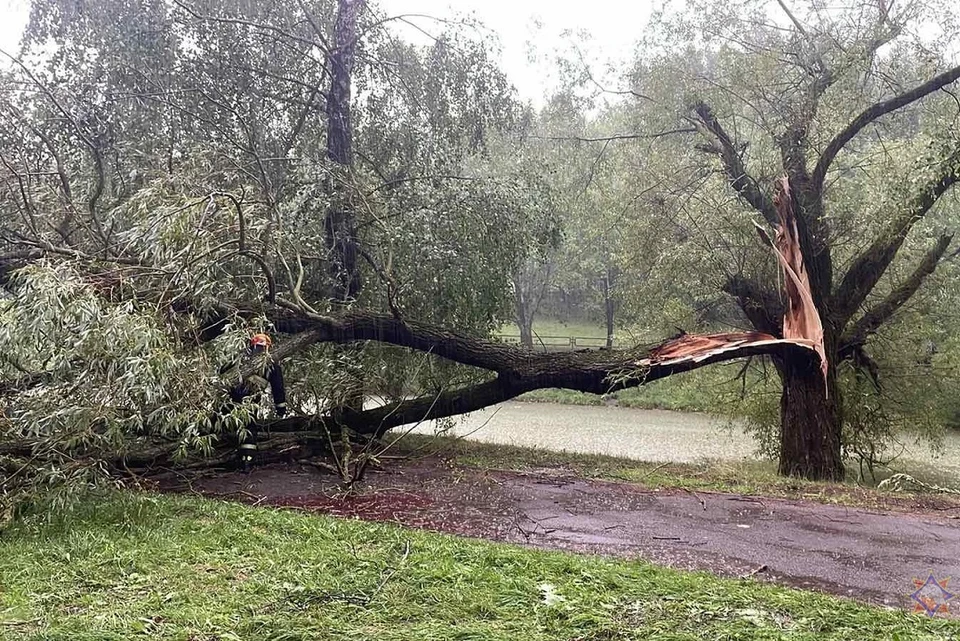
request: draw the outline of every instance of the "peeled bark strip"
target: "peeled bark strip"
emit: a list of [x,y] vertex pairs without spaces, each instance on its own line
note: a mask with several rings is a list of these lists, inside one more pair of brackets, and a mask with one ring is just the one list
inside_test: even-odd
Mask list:
[[825,380],[827,376],[828,362],[824,346],[824,333],[819,311],[814,303],[809,278],[802,254],[793,206],[789,180],[785,177],[780,180],[778,193],[775,197],[775,204],[780,221],[774,244],[775,253],[786,277],[784,284],[787,296],[787,305],[784,315],[782,332],[785,339],[794,339],[810,341],[820,358],[820,367]]

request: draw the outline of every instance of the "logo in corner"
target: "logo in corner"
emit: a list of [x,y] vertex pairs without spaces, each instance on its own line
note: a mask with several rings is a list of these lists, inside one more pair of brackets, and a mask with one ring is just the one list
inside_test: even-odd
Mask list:
[[913,579],[916,590],[910,596],[915,603],[913,612],[924,613],[931,618],[938,613],[949,614],[949,603],[956,595],[947,590],[950,577],[938,581],[931,573],[926,579],[918,578]]

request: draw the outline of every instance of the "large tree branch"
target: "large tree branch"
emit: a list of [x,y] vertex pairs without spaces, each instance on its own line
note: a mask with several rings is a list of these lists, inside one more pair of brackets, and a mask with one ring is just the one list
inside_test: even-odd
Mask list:
[[870,245],[854,260],[834,294],[831,307],[833,319],[837,327],[844,327],[875,286],[897,254],[914,224],[922,219],[944,193],[960,179],[960,144],[942,161],[939,170],[904,207],[901,213],[894,218]]
[[827,171],[837,155],[850,140],[871,123],[883,116],[920,99],[956,81],[960,76],[960,65],[949,70],[910,90],[900,94],[888,100],[874,104],[862,112],[830,141],[820,157],[812,174],[812,183],[815,189],[820,189],[823,184]]
[[731,137],[724,129],[710,107],[702,101],[692,106],[698,126],[716,144],[709,147],[710,152],[716,154],[722,162],[727,179],[734,190],[757,211],[761,213],[768,223],[774,226],[778,225],[778,217],[771,199],[762,192],[756,180],[747,173],[740,151]]
[[952,239],[952,235],[943,235],[933,247],[929,249],[912,274],[865,314],[845,332],[841,340],[841,357],[845,356],[851,348],[862,346],[869,336],[893,316],[916,292],[928,276],[933,273],[947,249]]
[[[594,393],[609,392],[606,380],[615,371],[644,370],[644,382],[715,362],[712,351],[717,349],[724,356],[720,361],[761,353],[776,353],[784,349],[773,336],[759,333],[716,334],[705,337],[690,335],[686,338],[619,351],[585,350],[570,352],[534,353],[510,344],[483,339],[414,321],[403,321],[387,315],[363,311],[351,311],[335,318],[308,313],[293,318],[287,313],[269,314],[270,320],[279,327],[298,330],[296,348],[281,346],[272,353],[275,361],[291,355],[314,343],[333,343],[342,344],[360,341],[375,341],[433,354],[452,361],[494,372],[514,384],[521,382],[526,391],[546,387],[560,387]],[[701,339],[708,341],[688,354],[697,358],[697,365],[671,363],[666,354],[681,354],[672,350],[689,342]],[[747,344],[760,343],[760,349],[731,355],[727,348],[747,349]],[[808,344],[785,341],[804,354],[808,353]],[[293,307],[279,298],[278,303]]]
[[533,390],[553,387],[600,394],[640,385],[712,364],[752,356],[766,354],[815,359],[815,351],[805,343],[787,341],[756,333],[706,336],[687,335],[661,344],[622,351],[603,350],[553,353],[534,353],[511,346],[477,340],[472,350],[492,348],[498,354],[504,348],[518,357],[511,368],[500,367],[506,371],[493,380],[469,387],[451,390],[438,395],[400,401],[377,408],[360,411],[348,408],[339,408],[323,416],[292,417],[269,423],[269,431],[338,431],[344,428],[363,434],[381,434],[394,427],[476,411]]
[[393,428],[473,412],[516,397],[521,392],[497,378],[477,385],[445,391],[439,394],[389,403],[380,407],[359,411],[350,407],[338,408],[329,414],[318,416],[292,416],[274,421],[264,426],[269,432],[323,432],[327,430],[334,433],[346,428],[360,434],[380,435]]

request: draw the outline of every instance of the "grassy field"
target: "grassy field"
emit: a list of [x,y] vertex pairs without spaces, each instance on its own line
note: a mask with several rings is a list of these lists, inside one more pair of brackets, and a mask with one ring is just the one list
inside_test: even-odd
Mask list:
[[4,532],[0,541],[0,637],[9,640],[115,641],[140,638],[200,641],[249,639],[298,640],[546,640],[839,639],[960,639],[960,623],[875,608],[817,594],[659,568],[648,564],[544,552],[374,524],[190,498],[121,493],[85,506],[68,521],[28,521]]
[[[550,319],[539,319],[534,322],[534,333],[543,336],[578,337],[602,339],[606,337],[606,330],[604,325],[581,322],[566,322]],[[511,336],[519,336],[519,328],[514,322],[502,326],[500,333]]]

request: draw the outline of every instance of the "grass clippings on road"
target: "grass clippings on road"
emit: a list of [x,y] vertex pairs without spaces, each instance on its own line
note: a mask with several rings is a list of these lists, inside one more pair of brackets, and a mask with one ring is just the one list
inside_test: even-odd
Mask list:
[[960,623],[877,608],[818,594],[660,568],[649,564],[545,552],[377,524],[191,498],[124,493],[86,504],[68,520],[30,519],[3,532],[0,541],[0,637],[11,641],[38,640],[105,641],[127,639],[232,640],[238,639],[429,640],[680,639],[960,639]]

